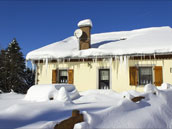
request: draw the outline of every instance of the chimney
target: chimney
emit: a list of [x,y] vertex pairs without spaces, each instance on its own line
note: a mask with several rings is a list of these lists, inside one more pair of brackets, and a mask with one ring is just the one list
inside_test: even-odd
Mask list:
[[92,21],[89,19],[85,19],[87,20],[83,20],[78,23],[78,27],[82,30],[82,35],[79,39],[79,50],[82,50],[91,48],[91,35]]

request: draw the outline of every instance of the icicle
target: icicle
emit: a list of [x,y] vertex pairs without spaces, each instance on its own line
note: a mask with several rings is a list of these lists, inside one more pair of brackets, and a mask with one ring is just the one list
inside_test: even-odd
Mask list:
[[40,66],[40,62],[42,61],[38,60],[38,66],[37,64],[38,68]]
[[117,60],[117,56],[115,56],[115,62]]
[[126,56],[124,56],[124,65],[126,68]]
[[60,63],[60,59],[58,57],[58,65]]
[[35,62],[31,61],[32,67],[32,73],[34,73],[34,63]]
[[109,58],[109,65],[112,66],[112,58],[113,57]]
[[126,58],[126,70],[128,67],[129,57],[127,55]]
[[123,58],[124,57],[120,56],[120,65],[122,65],[123,59]]
[[47,57],[45,61],[46,70],[46,74],[47,76],[48,66],[48,59]]

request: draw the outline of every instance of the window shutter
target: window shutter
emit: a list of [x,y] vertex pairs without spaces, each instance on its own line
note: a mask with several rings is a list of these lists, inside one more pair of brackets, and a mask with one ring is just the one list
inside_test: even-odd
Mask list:
[[74,72],[71,68],[69,71],[68,69],[68,84],[73,84],[74,80]]
[[57,70],[52,70],[52,84],[57,83]]
[[163,84],[162,71],[162,66],[155,66],[154,69],[155,80],[154,84],[157,86],[161,86],[162,82]]
[[129,72],[130,81],[130,85],[134,85],[137,86],[138,82],[137,79],[138,81],[137,77],[138,71],[137,72],[137,67],[130,67]]

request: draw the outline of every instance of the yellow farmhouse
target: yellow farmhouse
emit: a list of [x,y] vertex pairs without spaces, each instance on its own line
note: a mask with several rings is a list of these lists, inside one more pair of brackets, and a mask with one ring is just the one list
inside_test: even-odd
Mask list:
[[27,54],[26,59],[31,61],[36,67],[36,75],[35,84],[52,84],[61,83],[74,84],[79,91],[83,91],[93,89],[112,89],[118,92],[129,90],[133,90],[142,91],[145,85],[150,83],[159,86],[164,82],[172,84],[172,29],[169,27],[155,27],[128,31],[112,32],[96,34],[91,34],[92,23],[90,19],[82,20],[78,24],[79,29],[76,30],[74,34],[76,36],[72,36],[63,40],[32,51]]

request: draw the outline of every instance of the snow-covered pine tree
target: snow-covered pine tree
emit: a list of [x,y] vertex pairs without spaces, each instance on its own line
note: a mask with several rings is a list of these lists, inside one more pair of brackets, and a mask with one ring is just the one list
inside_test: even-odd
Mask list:
[[25,82],[28,88],[33,85],[35,84],[35,71],[31,70],[30,68],[26,68],[25,71]]
[[7,56],[7,60],[6,67],[7,65],[7,70],[9,73],[7,77],[7,83],[8,87],[15,92],[20,93],[25,93],[27,89],[26,86],[27,88],[25,81],[24,76],[25,78],[25,60],[21,51],[20,51],[21,49],[18,44],[15,38],[14,38],[6,50]]
[[6,53],[6,52],[3,48],[0,52],[0,90],[4,92],[10,92],[10,88],[7,84],[7,79],[9,72],[8,72],[6,64],[7,64]]
[[17,42],[15,38],[14,38],[12,42],[9,44],[8,48],[4,50],[2,49],[0,52],[0,90],[4,92],[8,92],[13,91],[19,93],[26,93],[30,86],[34,85],[35,74],[33,73],[31,69],[25,67],[25,60],[22,53],[18,43]]

